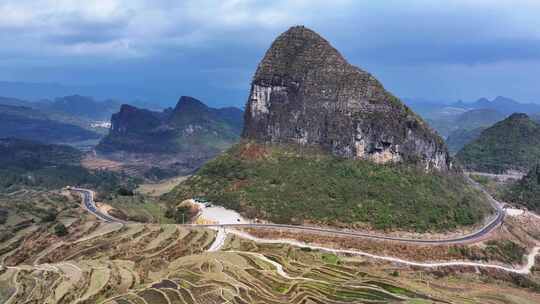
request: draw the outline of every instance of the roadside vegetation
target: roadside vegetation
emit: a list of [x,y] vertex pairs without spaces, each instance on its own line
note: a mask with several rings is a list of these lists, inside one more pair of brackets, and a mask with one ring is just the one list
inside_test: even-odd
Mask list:
[[528,209],[538,213],[540,212],[540,164],[538,164],[532,168],[525,177],[510,186],[504,195],[505,201],[524,206]]
[[166,217],[167,207],[161,202],[157,198],[142,194],[136,193],[129,195],[122,195],[117,192],[100,197],[99,201],[110,205],[113,209],[109,211],[109,214],[119,219],[145,223],[174,223],[173,219]]
[[461,226],[474,224],[482,220],[489,211],[489,206],[483,195],[469,186],[460,174],[428,174],[413,166],[397,165],[378,165],[368,161],[348,160],[334,157],[321,152],[307,151],[292,147],[265,146],[252,143],[242,143],[205,165],[197,174],[175,188],[166,198],[172,205],[186,198],[199,197],[238,211],[251,218],[264,218],[276,223],[292,224],[313,223],[350,227],[368,224],[377,229],[403,229],[421,232],[446,230]]

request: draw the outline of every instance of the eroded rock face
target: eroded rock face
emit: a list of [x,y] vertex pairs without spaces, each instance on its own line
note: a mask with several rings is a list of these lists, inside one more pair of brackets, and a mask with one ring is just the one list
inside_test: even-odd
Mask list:
[[451,166],[447,149],[441,138],[430,129],[419,117],[392,95],[370,74],[350,64],[324,39],[313,31],[301,26],[297,26],[280,35],[274,42],[259,65],[253,80],[245,114],[243,137],[261,142],[282,143],[291,142],[303,145],[316,145],[340,157],[366,159],[379,163],[398,162],[405,161],[419,163],[427,169],[447,170]]

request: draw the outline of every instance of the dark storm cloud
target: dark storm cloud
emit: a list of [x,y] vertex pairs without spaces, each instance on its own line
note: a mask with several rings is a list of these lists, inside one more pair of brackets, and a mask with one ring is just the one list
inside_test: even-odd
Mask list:
[[0,7],[0,80],[118,85],[129,87],[145,87],[145,92],[155,92],[143,97],[170,101],[182,94],[196,95],[216,104],[243,104],[253,71],[273,39],[291,25],[304,24],[321,33],[354,64],[369,70],[398,95],[419,96],[439,98],[473,98],[483,96],[505,95],[530,100],[539,100],[540,90],[532,84],[540,66],[540,21],[536,16],[540,3],[536,1],[456,1],[413,0],[361,1],[337,0],[333,1],[303,0],[290,1],[206,0],[169,1],[123,0],[66,1],[40,0],[4,0]]

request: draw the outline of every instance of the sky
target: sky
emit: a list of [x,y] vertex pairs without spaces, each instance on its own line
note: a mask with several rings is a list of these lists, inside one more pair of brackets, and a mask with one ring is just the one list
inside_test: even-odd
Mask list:
[[163,104],[172,104],[182,95],[190,95],[215,106],[244,106],[247,97],[251,78],[259,62],[275,37],[293,25],[304,25],[316,31],[328,40],[353,64],[372,73],[395,95],[439,101],[474,100],[483,97],[507,96],[525,102],[540,102],[540,86],[537,81],[540,70],[540,0],[348,0],[281,0],[265,1],[251,0],[0,0],[0,82],[45,83],[77,88],[95,95],[127,99],[140,99]]

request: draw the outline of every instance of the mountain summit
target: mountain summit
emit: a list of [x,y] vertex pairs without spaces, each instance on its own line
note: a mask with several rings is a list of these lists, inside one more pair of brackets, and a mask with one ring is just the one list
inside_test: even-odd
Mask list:
[[246,217],[267,220],[275,223],[298,224],[318,224],[352,228],[399,229],[419,231],[443,230],[479,222],[490,211],[483,195],[468,185],[459,171],[451,169],[447,148],[441,138],[430,130],[422,120],[383,88],[381,84],[369,74],[349,64],[329,43],[314,32],[303,27],[294,27],[277,38],[260,63],[253,80],[244,118],[245,122],[242,141],[205,165],[166,196],[172,209],[185,199],[197,197],[238,211]]
[[494,173],[501,173],[514,170],[526,172],[540,159],[540,124],[531,119],[527,114],[521,113],[515,113],[483,131],[477,139],[465,146],[462,150],[457,153],[456,157],[467,169],[477,171],[482,171]]
[[391,94],[370,74],[348,63],[343,57],[329,42],[313,31],[302,26],[295,26],[279,36],[274,42],[259,65],[255,74],[246,108],[243,137],[261,142],[276,143],[294,143],[319,146],[337,156],[356,159],[365,159],[380,163],[408,161],[419,162],[428,169],[448,170],[450,164],[447,149],[440,137],[430,130],[424,122],[399,100]]

